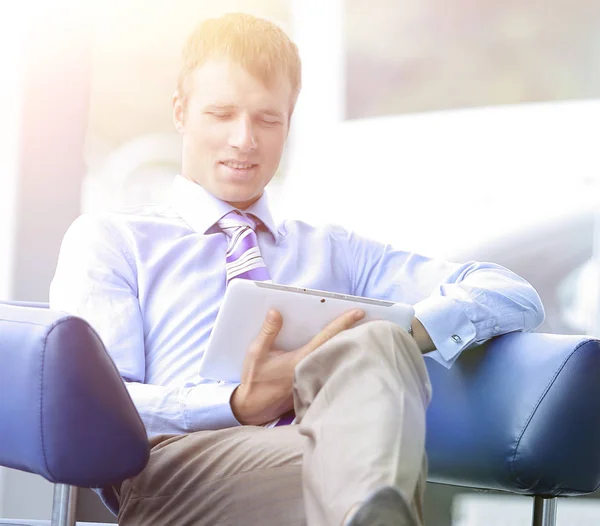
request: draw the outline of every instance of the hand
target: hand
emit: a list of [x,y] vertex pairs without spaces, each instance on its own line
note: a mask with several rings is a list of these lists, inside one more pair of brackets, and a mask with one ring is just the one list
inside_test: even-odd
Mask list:
[[291,351],[279,351],[272,348],[276,338],[281,329],[283,322],[281,314],[275,310],[270,310],[258,335],[251,345],[244,360],[241,382],[232,395],[230,403],[236,419],[242,424],[259,425],[272,421],[293,408],[293,396],[292,392],[294,372],[296,366],[299,362],[337,334],[351,327],[365,316],[364,310],[356,309],[342,314],[331,322],[308,343],[299,349]]

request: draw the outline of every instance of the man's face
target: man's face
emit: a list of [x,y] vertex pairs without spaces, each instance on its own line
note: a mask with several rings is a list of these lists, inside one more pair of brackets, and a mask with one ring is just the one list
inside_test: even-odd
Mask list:
[[245,71],[242,67],[231,61],[212,59],[196,69],[189,79],[186,107],[178,93],[174,95],[173,108],[175,125],[182,136],[182,175],[199,184],[216,197],[244,210],[260,197],[277,170],[288,133],[292,94],[290,82],[280,77],[268,87]]

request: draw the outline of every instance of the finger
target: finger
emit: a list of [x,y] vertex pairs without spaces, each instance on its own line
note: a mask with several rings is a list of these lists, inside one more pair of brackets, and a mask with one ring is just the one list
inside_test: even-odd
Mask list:
[[331,322],[321,331],[307,344],[308,352],[311,352],[319,347],[339,333],[351,327],[365,316],[364,310],[359,309],[355,309],[342,314]]
[[281,329],[283,322],[281,314],[276,309],[270,309],[256,338],[252,342],[250,350],[255,356],[255,358],[263,357],[267,357],[273,345],[275,340]]

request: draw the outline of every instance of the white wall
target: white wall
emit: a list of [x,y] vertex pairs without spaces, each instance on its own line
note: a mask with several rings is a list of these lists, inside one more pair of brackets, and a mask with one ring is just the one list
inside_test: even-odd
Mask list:
[[16,187],[18,172],[20,120],[21,108],[20,91],[22,78],[21,62],[22,52],[22,32],[23,28],[18,17],[13,21],[3,17],[0,23],[0,63],[3,69],[0,85],[0,157],[0,299],[6,299],[11,297],[12,258],[14,241],[15,221]]
[[445,255],[519,228],[557,216],[589,200],[596,200],[600,206],[600,158],[597,147],[597,124],[600,120],[600,100],[515,105],[397,116],[343,122],[327,127],[327,138],[295,157],[285,207],[290,213],[316,223],[333,222],[352,228],[369,236],[407,248],[433,255]]
[[[59,13],[54,14],[54,19],[41,15],[42,0],[31,2],[16,3],[0,19],[0,299],[21,299],[42,301],[46,298],[49,280],[54,268],[60,240],[69,223],[79,213],[80,199],[79,182],[83,173],[81,156],[82,130],[87,116],[88,82],[85,66],[90,62],[85,58],[88,29],[65,22],[62,28],[55,21],[66,19]],[[51,514],[53,486],[41,477],[19,471],[0,468],[0,517],[42,519],[48,519]],[[71,46],[67,45],[67,38],[78,32],[85,36]],[[48,9],[57,7],[46,3]],[[28,39],[29,33],[37,38]]]

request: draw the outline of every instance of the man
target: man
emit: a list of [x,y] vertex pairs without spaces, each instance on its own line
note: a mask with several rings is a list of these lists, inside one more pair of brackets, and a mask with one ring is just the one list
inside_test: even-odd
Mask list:
[[[298,49],[275,24],[247,15],[235,14],[201,23],[184,47],[184,63],[173,100],[174,125],[182,138],[182,175],[175,179],[171,201],[167,205],[138,207],[125,212],[78,218],[65,236],[50,294],[51,306],[82,316],[97,330],[119,370],[147,428],[152,448],[149,464],[141,474],[116,487],[120,524],[210,524],[311,525],[422,524],[422,502],[426,471],[424,448],[425,410],[431,396],[423,352],[449,367],[463,349],[502,333],[536,328],[544,317],[539,297],[528,283],[500,266],[479,263],[457,264],[433,260],[366,240],[337,227],[315,228],[299,221],[273,222],[263,191],[278,167],[301,82]],[[353,310],[334,320],[300,350],[279,354],[272,344],[285,319],[271,311],[248,352],[240,385],[200,379],[197,368],[229,280],[247,278],[410,303],[416,307],[411,334],[385,321],[356,325],[364,313]],[[279,425],[294,408],[298,425]]]

